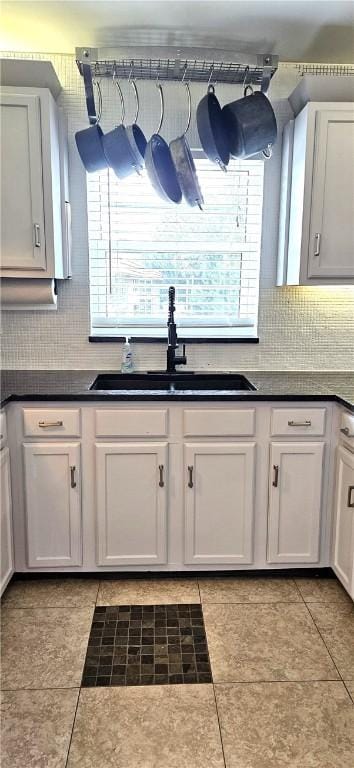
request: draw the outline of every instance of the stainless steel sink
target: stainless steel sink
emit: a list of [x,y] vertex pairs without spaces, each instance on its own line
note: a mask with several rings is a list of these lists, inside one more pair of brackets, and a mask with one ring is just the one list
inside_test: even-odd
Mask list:
[[181,392],[185,391],[214,392],[238,392],[255,390],[256,388],[245,376],[238,374],[226,374],[218,373],[214,374],[178,373],[153,373],[119,374],[99,374],[89,389],[100,391],[131,391],[142,392],[146,391],[163,392]]

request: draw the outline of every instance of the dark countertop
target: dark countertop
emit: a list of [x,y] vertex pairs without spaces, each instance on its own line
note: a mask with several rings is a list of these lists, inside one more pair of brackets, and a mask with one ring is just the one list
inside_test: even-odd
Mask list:
[[331,400],[343,405],[354,412],[354,373],[338,374],[334,373],[268,372],[238,371],[246,376],[256,387],[256,391],[245,391],[237,393],[219,391],[213,392],[193,391],[165,392],[153,390],[141,392],[123,390],[118,393],[97,391],[88,390],[96,376],[103,371],[89,370],[49,370],[45,371],[35,370],[6,370],[1,372],[1,407],[12,401],[104,401],[193,401],[247,401],[280,400],[290,401],[305,400],[320,401]]

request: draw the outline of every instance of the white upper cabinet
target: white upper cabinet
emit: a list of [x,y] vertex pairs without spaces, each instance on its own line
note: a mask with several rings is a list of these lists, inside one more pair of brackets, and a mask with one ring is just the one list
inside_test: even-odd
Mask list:
[[283,174],[279,242],[278,284],[298,285],[353,284],[354,278],[354,103],[313,102],[306,105],[294,120],[294,130],[285,130],[283,142]]
[[64,278],[70,274],[69,254],[70,240],[68,228],[70,214],[68,202],[67,186],[64,180],[65,132],[60,129],[61,116],[49,90],[45,88],[23,88],[6,86],[0,89],[1,166],[1,277]]
[[253,544],[255,481],[255,459],[256,447],[254,443],[210,443],[185,444],[184,484],[185,488],[185,563],[190,564],[250,564],[253,560]]
[[[2,94],[1,105],[1,128],[2,132],[1,153],[1,198],[2,202],[1,239],[2,269],[16,270],[46,270],[46,259],[44,233],[44,208],[42,174],[42,158],[40,112],[40,101],[38,95]],[[21,173],[21,183],[19,183],[19,173]]]

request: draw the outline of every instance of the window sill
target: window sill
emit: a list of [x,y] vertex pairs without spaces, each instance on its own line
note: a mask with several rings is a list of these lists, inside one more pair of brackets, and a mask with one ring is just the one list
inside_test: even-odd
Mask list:
[[[233,337],[229,336],[209,337],[204,336],[198,337],[192,337],[184,336],[179,333],[178,338],[179,343],[192,344],[240,344],[259,344],[259,336],[245,336]],[[120,343],[125,342],[126,336],[121,335],[105,334],[100,333],[89,336],[89,343]],[[167,345],[167,335],[163,337],[143,336],[139,336],[129,335],[129,339],[132,343],[163,344]]]

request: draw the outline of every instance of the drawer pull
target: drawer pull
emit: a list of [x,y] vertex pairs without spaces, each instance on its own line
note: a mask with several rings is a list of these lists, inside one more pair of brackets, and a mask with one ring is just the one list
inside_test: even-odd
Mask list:
[[307,427],[311,426],[311,420],[299,421],[289,420],[288,422],[288,426],[293,427]]
[[319,257],[320,255],[321,234],[322,233],[315,233],[315,239],[314,237],[315,242],[314,255],[315,257]]
[[71,482],[71,488],[75,488],[77,484],[76,483],[75,478],[75,474],[76,466],[70,466]]
[[354,497],[352,501],[352,494],[354,490],[354,485],[350,485],[348,489],[348,495],[347,504],[348,508],[354,508]]
[[34,226],[34,239],[35,247],[39,248],[41,247],[40,234],[40,225],[35,223],[33,226]]
[[354,438],[354,434],[351,434],[350,431],[348,427],[343,427],[345,428],[340,428],[340,432],[344,434],[345,436],[350,438]]
[[63,421],[59,420],[57,421],[39,421],[38,424],[39,427],[42,428],[63,427]]
[[163,478],[164,470],[164,466],[165,465],[161,464],[159,466],[159,472],[160,476],[159,483],[159,487],[164,487],[164,476]]
[[272,484],[275,488],[278,487],[279,468],[279,465],[273,465],[274,475]]
[[188,470],[189,476],[188,486],[189,488],[193,488],[193,466],[188,466]]

